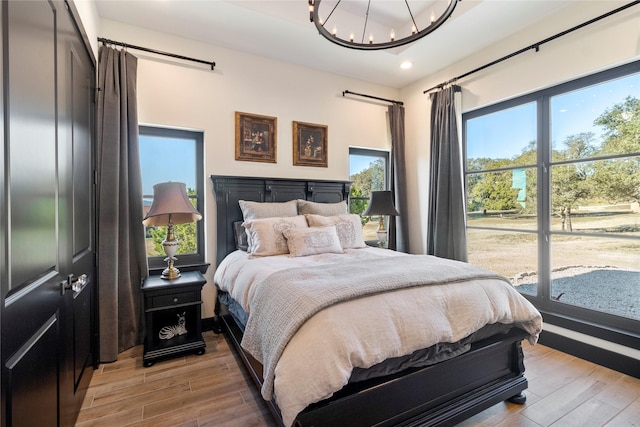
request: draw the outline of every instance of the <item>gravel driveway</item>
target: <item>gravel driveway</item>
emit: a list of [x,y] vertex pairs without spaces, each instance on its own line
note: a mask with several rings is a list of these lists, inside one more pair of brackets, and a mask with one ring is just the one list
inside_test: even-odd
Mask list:
[[[552,291],[552,298],[557,299],[561,302],[634,319],[640,319],[640,270],[625,270],[609,267],[588,267],[579,266],[566,268],[553,272]],[[537,278],[535,274],[513,280],[518,291],[531,295],[536,295]]]

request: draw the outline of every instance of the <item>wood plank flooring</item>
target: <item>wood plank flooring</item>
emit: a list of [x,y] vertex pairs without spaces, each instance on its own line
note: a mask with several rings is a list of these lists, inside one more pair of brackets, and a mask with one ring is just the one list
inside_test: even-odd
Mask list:
[[[203,356],[189,355],[158,362],[150,368],[142,367],[142,346],[138,346],[121,354],[117,362],[102,365],[95,371],[75,427],[103,426],[152,427],[199,427],[208,426],[237,427],[276,426],[266,406],[247,375],[240,361],[223,336],[207,331],[204,335],[207,345],[206,352]],[[526,405],[500,403],[465,421],[459,426],[581,426],[640,426],[640,380],[540,345],[531,346],[524,342],[526,374],[530,384],[526,394],[528,398]]]

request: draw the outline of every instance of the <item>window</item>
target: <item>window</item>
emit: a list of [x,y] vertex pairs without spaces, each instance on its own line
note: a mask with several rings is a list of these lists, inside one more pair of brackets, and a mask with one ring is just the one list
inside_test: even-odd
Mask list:
[[[157,183],[171,181],[185,183],[188,195],[195,207],[204,217],[203,185],[203,133],[199,132],[147,126],[139,126],[139,135],[140,155],[143,190],[143,200],[145,211],[150,208],[153,201],[153,186]],[[193,223],[176,225],[174,229],[176,238],[180,241],[176,266],[181,267],[204,264],[204,220]],[[149,227],[145,228],[147,254],[150,270],[160,270],[166,267],[161,243],[166,235],[166,227]]]
[[353,148],[349,148],[350,160],[350,179],[352,182],[349,200],[349,212],[359,214],[362,218],[364,237],[365,240],[378,240],[376,233],[378,226],[378,218],[362,217],[362,213],[367,209],[371,191],[387,190],[389,185],[389,152],[371,149]]
[[466,157],[465,166],[469,262],[495,270],[512,279],[517,289],[543,311],[573,319],[625,331],[640,331],[640,207],[640,73],[636,62],[513,100],[464,114],[463,123]]

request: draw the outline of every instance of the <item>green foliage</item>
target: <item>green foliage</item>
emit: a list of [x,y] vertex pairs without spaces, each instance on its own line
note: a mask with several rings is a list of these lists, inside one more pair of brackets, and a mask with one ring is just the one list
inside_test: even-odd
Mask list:
[[511,177],[511,171],[505,172],[490,172],[482,175],[480,179],[475,184],[470,193],[470,205],[476,210],[509,210],[518,208],[517,196],[519,191],[517,188],[512,188]]
[[364,199],[360,199],[363,197],[361,190],[354,185],[352,185],[350,189],[350,213],[357,214],[361,217],[361,222],[362,226],[369,222],[370,218],[368,217],[363,217],[362,214],[365,210],[368,204],[368,200]]
[[377,159],[370,163],[368,168],[350,176],[352,183],[350,190],[350,212],[357,214],[361,217],[361,222],[363,226],[370,221],[370,217],[363,217],[362,214],[366,209],[371,192],[374,191],[384,190],[385,171],[383,159]]
[[384,190],[384,177],[385,179],[384,163],[383,159],[378,159],[370,163],[369,167],[355,174],[351,175],[350,179],[353,181],[352,188],[355,187],[361,191],[362,197],[369,197],[372,190],[373,191]]
[[[627,97],[623,102],[607,109],[594,123],[604,127],[605,138],[598,155],[607,155],[640,153],[640,98]],[[640,157],[636,156],[623,159],[613,159],[597,162],[594,167],[592,179],[596,188],[595,194],[611,202],[635,200],[640,200]]]

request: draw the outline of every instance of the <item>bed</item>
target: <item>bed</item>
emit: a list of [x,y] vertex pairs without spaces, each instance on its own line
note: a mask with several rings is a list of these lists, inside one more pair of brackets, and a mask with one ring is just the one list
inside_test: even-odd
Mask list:
[[[330,211],[348,199],[349,181],[333,181],[217,176],[211,176],[217,213],[216,329],[224,330],[276,419],[282,426],[397,426],[453,425],[503,400],[521,404],[526,401],[523,391],[527,388],[521,343],[524,338],[534,343],[542,325],[539,313],[523,298],[506,286],[493,283],[505,280],[491,272],[433,257],[401,254],[386,250],[345,244],[338,223],[326,220],[343,216]],[[303,205],[320,211],[301,217],[306,223],[284,233],[292,254],[271,253],[275,246],[254,246],[251,251],[259,255],[264,248],[266,256],[252,256],[241,250],[246,206],[253,202],[267,206]],[[292,242],[303,241],[311,231],[320,238],[324,246],[334,249],[317,252],[304,245],[297,247]],[[455,311],[449,304],[462,290],[472,293],[460,298],[466,305]],[[247,221],[250,234],[266,223],[272,229],[271,220]],[[378,268],[402,280],[392,286],[376,272]],[[441,311],[448,324],[440,329],[438,317],[421,318]],[[518,295],[507,303],[495,303],[505,293]],[[440,334],[437,343],[426,331],[432,328]],[[405,314],[411,312],[411,321],[388,317]],[[286,224],[293,224],[302,219],[291,213]],[[318,222],[314,230],[305,229],[313,220]],[[295,299],[293,303],[282,300],[281,294]],[[304,306],[308,300],[314,300],[314,308]],[[480,305],[486,294],[491,304]],[[417,340],[405,343],[404,336]],[[501,295],[493,297],[494,287]],[[356,349],[345,348],[355,343]],[[488,309],[493,303],[498,309]]]

